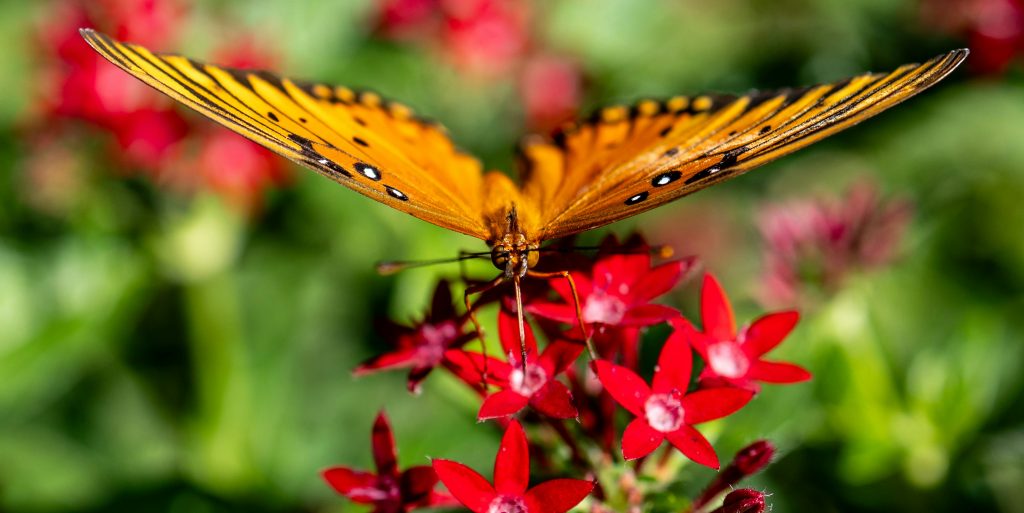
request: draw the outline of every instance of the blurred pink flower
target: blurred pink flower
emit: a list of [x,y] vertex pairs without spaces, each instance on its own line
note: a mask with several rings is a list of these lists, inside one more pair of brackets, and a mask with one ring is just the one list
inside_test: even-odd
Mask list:
[[527,129],[539,133],[549,133],[563,123],[573,118],[576,114],[581,101],[582,91],[582,75],[579,65],[569,59],[552,55],[537,55],[529,58],[525,63],[520,80],[520,93],[526,117]]
[[850,188],[843,199],[811,198],[766,206],[759,217],[759,228],[765,242],[764,273],[762,278],[761,299],[769,305],[796,305],[809,286],[828,293],[833,292],[852,270],[882,266],[893,258],[911,215],[911,206],[907,201],[882,199],[874,185],[863,183]]
[[1014,60],[1024,54],[1024,3],[1019,0],[926,0],[922,5],[922,12],[925,22],[953,35],[965,38],[972,52],[969,65],[975,72],[983,74],[1000,74],[1006,71]]
[[382,0],[378,2],[376,31],[385,38],[397,40],[406,40],[429,37],[430,32],[436,32],[440,15],[440,0]]
[[487,78],[505,75],[515,69],[529,48],[529,27],[530,13],[526,2],[510,0],[444,0],[442,4],[445,16],[443,41],[446,56],[459,68],[473,74]]

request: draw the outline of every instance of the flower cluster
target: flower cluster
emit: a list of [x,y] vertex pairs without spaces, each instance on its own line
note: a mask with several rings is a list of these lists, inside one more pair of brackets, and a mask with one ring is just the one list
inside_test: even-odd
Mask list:
[[[104,168],[144,171],[159,184],[181,190],[208,189],[217,192],[247,212],[258,205],[263,189],[283,183],[287,166],[270,151],[198,118],[183,116],[173,102],[117,68],[87,46],[78,31],[83,27],[95,27],[121,39],[156,48],[171,47],[183,24],[187,0],[72,0],[49,3],[50,11],[37,32],[39,64],[36,76],[38,94],[31,137],[38,150],[32,153],[47,161],[27,163],[28,181],[35,187],[45,187],[41,193],[36,189],[37,206],[59,212],[63,196],[46,193],[48,184],[57,189],[76,179],[76,158],[67,151],[67,141],[76,140],[78,126],[84,123],[109,134],[106,144],[116,145],[116,150],[104,152]],[[268,54],[247,43],[219,48],[213,57],[219,64],[240,68],[269,67],[275,64]],[[69,156],[54,165],[51,152]],[[245,41],[246,37],[231,37],[236,41]]]
[[[576,293],[561,276],[523,290],[523,312],[516,312],[516,303],[499,294],[475,304],[496,303],[499,356],[486,353],[487,344],[466,328],[468,314],[454,309],[449,283],[442,282],[435,291],[431,311],[412,327],[389,326],[392,351],[375,357],[355,369],[358,375],[398,367],[412,367],[408,388],[418,391],[425,375],[437,367],[459,379],[479,395],[478,422],[492,421],[506,430],[495,464],[493,483],[462,464],[442,459],[433,459],[432,470],[456,500],[474,512],[566,512],[589,496],[598,510],[614,508],[616,495],[638,502],[655,491],[639,483],[602,480],[612,466],[641,475],[645,458],[668,441],[657,465],[660,470],[675,453],[706,467],[719,469],[719,459],[711,443],[696,426],[732,415],[754,400],[764,383],[793,383],[809,380],[811,374],[795,364],[767,360],[766,355],[786,338],[798,322],[797,312],[770,313],[739,329],[729,301],[715,276],[705,273],[701,290],[699,324],[688,319],[677,309],[658,302],[695,270],[692,257],[653,263],[651,249],[638,237],[621,244],[609,237],[594,258],[578,261],[570,272]],[[405,478],[390,465],[382,465],[379,454],[391,451],[376,449],[379,470],[375,476],[334,469],[324,475],[334,487],[356,501],[375,496],[378,510],[396,511],[440,503],[435,492],[402,484]],[[693,511],[707,511],[740,480],[764,468],[774,451],[770,444],[760,441],[743,450],[693,502]],[[557,478],[529,488],[529,432],[537,434],[544,472],[556,476],[571,472],[584,479]],[[764,511],[764,495],[754,490],[734,490],[715,512]],[[654,342],[643,334],[657,325],[666,333],[653,372],[642,364],[641,347]],[[554,444],[564,445],[566,451],[550,450]],[[433,481],[422,477],[415,485]]]
[[412,43],[428,48],[466,75],[478,79],[507,81],[511,79],[518,83],[518,91],[529,129],[547,132],[572,118],[576,112],[582,97],[582,73],[574,60],[544,47],[531,31],[531,20],[535,18],[533,4],[519,0],[379,0],[377,4],[377,33],[384,38]]
[[905,201],[885,199],[871,183],[861,183],[850,188],[843,198],[803,198],[762,208],[758,218],[760,231],[765,242],[765,269],[761,292],[762,301],[771,305],[791,305],[799,303],[803,296],[816,289],[825,293],[833,293],[852,271],[880,266],[892,260],[911,217],[911,205]]

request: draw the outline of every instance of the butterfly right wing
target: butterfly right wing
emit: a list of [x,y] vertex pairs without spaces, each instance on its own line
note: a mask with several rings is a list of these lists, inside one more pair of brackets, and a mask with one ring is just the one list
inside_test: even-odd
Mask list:
[[406,106],[384,101],[374,93],[357,93],[346,88],[307,84],[259,71],[241,71],[200,63],[179,55],[158,55],[141,46],[119,42],[99,32],[84,28],[80,33],[96,51],[117,66],[151,86],[230,129],[290,159],[379,202],[439,226],[485,240],[491,235],[481,216],[484,182],[479,161],[457,150],[440,126],[416,118]]
[[741,174],[822,139],[877,114],[930,87],[953,71],[967,57],[967,50],[957,50],[920,64],[907,64],[889,73],[866,73],[843,81],[804,88],[742,95],[709,95],[690,99],[679,97],[663,103],[642,101],[631,110],[621,106],[601,110],[595,118],[562,131],[551,141],[540,138],[529,139],[522,149],[526,167],[524,195],[540,208],[539,239],[551,239],[571,235],[635,215]]

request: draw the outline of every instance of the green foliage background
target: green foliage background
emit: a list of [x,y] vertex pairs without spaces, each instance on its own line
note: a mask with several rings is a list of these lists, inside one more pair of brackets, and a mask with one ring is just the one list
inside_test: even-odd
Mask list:
[[[349,369],[381,348],[372,320],[385,315],[409,320],[425,307],[434,279],[458,272],[445,267],[380,278],[371,270],[378,259],[445,257],[455,248],[482,249],[478,242],[426,225],[305,172],[290,187],[270,193],[263,214],[244,220],[211,195],[189,198],[163,192],[148,181],[87,168],[72,212],[55,216],[30,209],[23,172],[28,151],[20,129],[34,99],[32,25],[45,21],[45,3],[0,3],[0,234],[0,511],[328,512],[357,509],[328,490],[316,473],[332,463],[369,467],[368,435],[373,415],[386,406],[395,426],[404,465],[443,455],[486,469],[498,443],[497,430],[475,422],[475,402],[444,375],[430,379],[421,398],[408,395],[399,373],[353,380]],[[723,457],[757,437],[770,437],[783,448],[779,462],[752,484],[770,492],[775,511],[999,511],[1024,512],[1024,294],[1024,79],[1019,66],[1004,77],[978,78],[962,70],[936,88],[875,120],[743,178],[613,227],[665,237],[674,227],[716,218],[731,240],[730,253],[708,262],[737,302],[738,317],[746,321],[763,312],[752,299],[761,257],[754,216],[761,204],[822,191],[837,191],[866,176],[916,205],[914,221],[895,265],[849,280],[841,291],[812,308],[778,356],[804,364],[816,374],[812,384],[771,388],[739,415],[707,429]],[[965,44],[922,24],[917,3],[909,0],[563,0],[538,4],[538,31],[550,46],[578,58],[589,78],[588,105],[707,90],[735,91],[813,83],[917,61]],[[179,51],[202,57],[220,37],[215,22],[242,24],[276,45],[288,74],[380,90],[445,123],[461,145],[482,156],[489,167],[511,168],[511,149],[523,122],[510,85],[469,83],[420,50],[369,38],[371,2],[195,1]],[[710,472],[687,465],[679,477],[696,487]],[[692,306],[697,292],[690,282],[673,300]]]

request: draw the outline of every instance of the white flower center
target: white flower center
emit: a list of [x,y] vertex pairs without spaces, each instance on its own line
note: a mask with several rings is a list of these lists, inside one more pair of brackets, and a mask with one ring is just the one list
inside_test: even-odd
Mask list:
[[708,364],[714,372],[720,376],[733,379],[745,376],[748,372],[750,368],[750,362],[747,356],[737,343],[732,341],[721,341],[710,345],[707,350]]
[[488,513],[527,513],[527,508],[525,503],[521,497],[510,496],[506,495],[500,495],[491,502],[488,508]]
[[[509,377],[509,381],[511,389],[522,396],[529,397],[538,391],[545,385],[548,378],[544,369],[536,363],[528,363],[525,374],[521,366],[523,364],[517,359],[513,369]],[[517,357],[509,357],[512,359]]]
[[627,306],[619,297],[609,294],[602,290],[596,290],[587,299],[582,308],[582,315],[585,323],[600,323],[614,325],[621,322],[627,310]]
[[673,394],[654,394],[645,402],[644,409],[645,417],[649,425],[656,430],[665,433],[676,431],[682,426],[684,418],[684,410],[679,400]]

